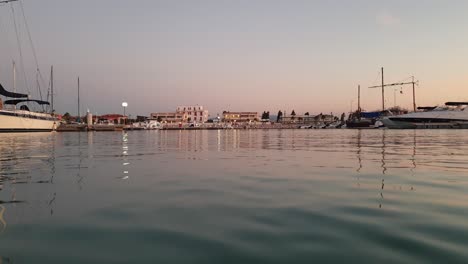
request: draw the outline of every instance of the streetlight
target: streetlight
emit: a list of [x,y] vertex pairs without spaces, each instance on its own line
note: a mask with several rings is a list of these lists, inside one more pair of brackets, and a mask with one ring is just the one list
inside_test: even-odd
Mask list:
[[[123,102],[122,105],[124,112],[123,116],[125,117],[123,118],[125,118],[126,108],[128,105],[128,103],[127,102]],[[126,123],[126,119],[125,119],[124,119],[124,123]]]

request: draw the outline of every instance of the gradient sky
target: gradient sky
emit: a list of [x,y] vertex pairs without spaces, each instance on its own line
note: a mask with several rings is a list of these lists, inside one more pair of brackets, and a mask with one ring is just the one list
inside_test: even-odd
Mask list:
[[[133,115],[161,111],[174,111],[177,105],[204,105],[213,116],[223,110],[240,111],[269,111],[276,113],[279,109],[301,113],[308,111],[312,113],[349,111],[352,103],[356,108],[357,84],[362,86],[362,107],[367,110],[380,109],[380,90],[365,88],[371,85],[378,85],[380,67],[385,67],[385,82],[402,81],[413,75],[421,82],[417,90],[417,105],[432,105],[451,100],[468,100],[468,1],[358,1],[216,0],[141,0],[137,1],[103,0],[22,0],[43,75],[48,80],[50,65],[54,64],[57,111],[76,113],[76,77],[80,75],[82,92],[82,110],[88,108],[95,113],[122,112],[121,101],[129,102],[128,112]],[[2,5],[0,10],[0,81],[5,87],[12,88],[11,59],[19,61],[10,5]],[[29,85],[35,83],[35,68],[24,25],[19,24]],[[411,90],[408,86],[396,95],[397,104],[411,108]],[[389,88],[386,93],[388,106],[394,106],[394,89]],[[22,74],[18,90],[25,89]],[[20,16],[20,5],[15,3],[16,16]]]

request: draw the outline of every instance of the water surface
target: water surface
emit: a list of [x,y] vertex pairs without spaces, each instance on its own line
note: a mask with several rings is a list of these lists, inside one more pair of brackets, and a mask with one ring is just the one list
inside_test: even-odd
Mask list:
[[324,263],[467,263],[468,253],[468,134],[461,130],[223,130],[219,131],[139,131],[127,132],[1,134],[0,146],[0,263]]

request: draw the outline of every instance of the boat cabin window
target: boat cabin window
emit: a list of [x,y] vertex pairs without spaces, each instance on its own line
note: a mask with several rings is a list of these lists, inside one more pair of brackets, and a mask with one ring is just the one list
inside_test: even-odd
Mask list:
[[21,105],[20,107],[20,111],[21,110],[29,111],[29,109],[27,105]]

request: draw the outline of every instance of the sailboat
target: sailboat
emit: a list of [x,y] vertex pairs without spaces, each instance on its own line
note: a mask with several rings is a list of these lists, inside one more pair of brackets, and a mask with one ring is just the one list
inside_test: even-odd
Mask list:
[[[6,90],[0,82],[0,95],[4,96],[7,98],[4,102],[0,97],[0,132],[28,132],[51,131],[55,130],[59,122],[58,118],[53,114],[53,107],[50,108],[50,113],[31,111],[28,106],[28,104],[33,103],[40,106],[49,105],[51,104],[47,101],[32,99],[26,94],[16,92],[16,78],[15,80],[16,72],[15,66],[13,63],[13,71],[14,81],[13,79],[14,92]],[[14,1],[0,1],[0,3],[8,3]],[[53,86],[51,83],[51,90]]]
[[379,119],[386,112],[363,112],[361,108],[360,99],[360,85],[358,85],[358,107],[356,111],[355,112],[351,112],[346,123],[346,127],[349,128],[376,128],[380,126],[376,125]]
[[[51,131],[57,128],[58,118],[51,113],[45,113],[30,111],[28,107],[25,103],[35,103],[39,105],[49,105],[50,103],[46,101],[31,99],[26,94],[16,93],[8,91],[0,84],[0,94],[6,97],[13,98],[2,102],[0,98],[0,132],[30,132]],[[19,109],[15,106],[20,106]],[[10,105],[10,108],[6,107]]]

